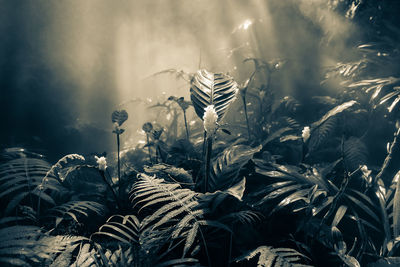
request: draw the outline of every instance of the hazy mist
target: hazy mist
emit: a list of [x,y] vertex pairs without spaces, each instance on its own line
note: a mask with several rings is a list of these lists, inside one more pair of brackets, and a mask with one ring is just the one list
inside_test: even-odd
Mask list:
[[340,60],[351,58],[348,47],[352,47],[359,30],[328,9],[326,0],[307,0],[299,1],[265,0],[241,1],[185,0],[155,1],[151,0],[133,1],[80,0],[68,1],[2,1],[0,8],[0,32],[2,37],[0,43],[1,133],[2,147],[23,146],[35,149],[42,148],[53,158],[69,152],[82,153],[112,151],[113,137],[110,116],[112,111],[120,106],[128,110],[130,117],[125,125],[134,135],[144,122],[154,119],[144,104],[129,100],[137,98],[155,101],[172,95],[189,97],[188,85],[173,74],[151,75],[160,71],[173,68],[187,72],[194,72],[200,67],[216,72],[228,72],[236,78],[239,83],[243,82],[253,68],[252,63],[242,63],[246,57],[256,57],[268,60],[279,58],[286,60],[287,64],[275,84],[279,84],[282,95],[291,94],[301,97],[324,94],[324,90],[335,90],[334,85],[315,92],[319,85],[324,67]]

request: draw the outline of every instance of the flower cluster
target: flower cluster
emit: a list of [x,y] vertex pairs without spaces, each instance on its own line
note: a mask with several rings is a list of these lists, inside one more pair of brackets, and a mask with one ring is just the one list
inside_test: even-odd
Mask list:
[[214,107],[214,105],[210,105],[206,107],[205,110],[203,117],[203,121],[204,129],[207,133],[208,136],[210,136],[214,135],[216,131],[218,126],[217,122],[218,118],[218,115]]
[[105,171],[107,167],[107,162],[105,157],[103,156],[101,157],[95,156],[96,162],[98,165],[98,169],[102,171]]

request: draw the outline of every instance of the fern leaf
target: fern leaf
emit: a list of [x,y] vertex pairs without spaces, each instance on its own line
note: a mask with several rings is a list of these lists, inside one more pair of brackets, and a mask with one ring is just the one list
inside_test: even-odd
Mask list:
[[5,262],[9,261],[10,257],[16,258],[15,262],[42,262],[46,259],[52,259],[54,255],[63,251],[68,247],[86,238],[83,237],[57,236],[48,236],[43,233],[39,227],[33,226],[13,226],[11,227],[7,227],[0,230],[0,261]]
[[68,154],[60,159],[56,164],[54,164],[46,174],[45,177],[47,177],[50,175],[55,175],[55,177],[61,181],[61,182],[65,180],[66,175],[65,174],[71,166],[76,166],[77,164],[81,164],[85,162],[85,158],[82,156],[78,154]]
[[335,116],[340,113],[357,103],[356,101],[348,101],[330,110],[319,120],[311,124],[311,130],[309,142],[308,146],[310,151],[317,149],[329,136],[333,131],[337,125],[337,119]]
[[[154,224],[152,228],[154,229],[170,221],[171,219],[176,217],[185,213],[191,213],[191,209],[197,206],[198,204],[197,202],[193,201],[194,202],[185,203],[185,205],[171,211],[166,214],[155,224]],[[144,225],[146,225],[150,222],[154,220],[156,218],[153,216],[152,216],[144,221]],[[169,206],[168,209],[166,207],[166,210],[171,210]],[[163,214],[163,213],[164,212],[160,213]]]
[[183,256],[181,257],[185,257],[185,256],[190,248],[193,244],[195,240],[199,227],[199,223],[197,222],[195,222],[189,231],[187,235],[183,251]]
[[[45,184],[43,182],[50,168],[50,164],[41,159],[33,158],[17,158],[19,159],[14,159],[0,165],[0,198],[4,198],[7,197],[8,201],[5,211],[5,215],[9,214],[29,196],[35,195],[37,197],[55,206],[55,202],[47,190],[58,190],[62,187],[52,175],[48,175]],[[44,185],[42,192],[39,191],[38,186],[40,185]]]
[[311,153],[321,147],[321,145],[325,143],[326,141],[333,133],[335,131],[338,124],[338,121],[336,117],[330,117],[317,127],[311,129],[310,137],[308,143],[308,148]]
[[261,246],[254,250],[248,252],[244,255],[236,259],[236,262],[241,262],[245,260],[249,260],[255,257],[259,257],[258,258],[257,266],[262,267],[270,267],[289,266],[287,267],[294,266],[311,266],[309,265],[302,264],[298,261],[303,261],[308,258],[304,255],[293,249],[287,248],[275,248],[268,246]]
[[109,218],[106,223],[100,227],[98,232],[97,232],[92,235],[105,235],[111,237],[120,241],[128,244],[132,244],[133,242],[138,243],[140,227],[140,223],[138,219],[133,215],[122,216],[120,215],[114,215]]
[[197,217],[200,217],[204,215],[204,210],[196,210],[185,216],[177,225],[174,231],[171,236],[174,238],[178,238],[180,233],[181,233],[184,228],[189,226],[190,227],[189,223],[193,220],[196,220]]
[[48,217],[53,217],[58,218],[55,225],[57,225],[64,220],[66,215],[72,218],[79,223],[78,216],[88,217],[90,213],[91,214],[95,214],[101,216],[105,214],[106,207],[104,205],[94,201],[70,201],[60,205],[53,208],[48,211],[49,213]]
[[344,157],[344,161],[348,170],[349,171],[353,171],[357,169],[360,165],[363,165],[367,163],[368,150],[365,144],[359,138],[353,137],[348,138],[344,143],[344,152],[343,150]]

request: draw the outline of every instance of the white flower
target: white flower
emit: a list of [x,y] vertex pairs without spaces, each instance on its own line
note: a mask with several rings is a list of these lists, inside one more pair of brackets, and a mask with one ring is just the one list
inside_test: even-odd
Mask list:
[[214,135],[217,129],[218,123],[217,125],[218,115],[215,109],[214,110],[214,105],[210,105],[206,107],[205,110],[203,117],[203,122],[204,128],[207,133],[207,135],[211,136]]
[[302,137],[305,143],[309,138],[310,136],[310,127],[307,126],[303,128],[302,133]]
[[106,170],[107,166],[106,158],[102,156],[102,157],[95,156],[96,162],[98,165],[99,170],[104,171]]

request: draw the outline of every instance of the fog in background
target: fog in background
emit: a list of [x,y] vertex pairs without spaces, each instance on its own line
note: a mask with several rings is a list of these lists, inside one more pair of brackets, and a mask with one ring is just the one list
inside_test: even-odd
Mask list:
[[151,75],[160,71],[172,68],[194,73],[199,67],[215,72],[230,73],[239,83],[244,81],[253,69],[252,63],[242,63],[246,57],[257,57],[266,60],[277,58],[285,59],[287,63],[279,80],[272,81],[283,95],[292,94],[300,98],[318,94],[326,94],[335,87],[321,89],[319,85],[324,67],[341,60],[350,60],[352,55],[347,48],[353,46],[360,31],[330,10],[326,0],[278,0],[226,1],[204,0],[159,0],[123,1],[89,0],[34,1],[2,0],[0,7],[0,61],[1,147],[23,146],[48,155],[53,159],[68,153],[110,152],[114,150],[114,137],[112,133],[111,112],[117,108],[127,109],[130,116],[125,125],[130,135],[135,134],[144,122],[155,119],[154,114],[138,101],[129,101],[138,98],[154,102],[172,95],[189,97],[189,87],[183,79],[178,79],[172,74]]

